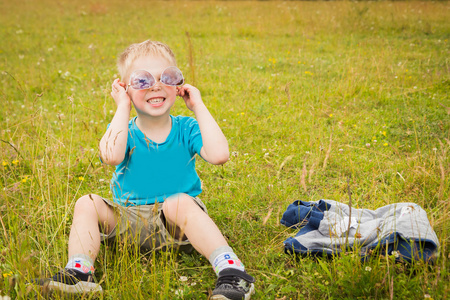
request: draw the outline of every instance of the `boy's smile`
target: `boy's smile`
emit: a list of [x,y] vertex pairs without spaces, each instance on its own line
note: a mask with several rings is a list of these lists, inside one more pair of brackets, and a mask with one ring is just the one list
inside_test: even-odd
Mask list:
[[157,107],[162,105],[163,101],[165,101],[165,98],[159,97],[155,97],[157,98],[152,98],[146,101],[152,105],[152,106]]

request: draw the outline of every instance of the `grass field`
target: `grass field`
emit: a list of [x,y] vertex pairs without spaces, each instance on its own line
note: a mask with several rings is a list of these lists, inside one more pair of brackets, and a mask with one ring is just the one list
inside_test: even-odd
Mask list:
[[[229,162],[222,167],[209,165],[198,159],[197,168],[205,188],[201,196],[213,218],[252,275],[257,278],[255,299],[446,299],[450,291],[450,129],[449,70],[450,4],[446,2],[262,2],[166,1],[161,2],[102,0],[95,1],[1,0],[0,37],[0,99],[2,106],[0,113],[0,295],[18,299],[46,297],[24,284],[26,280],[41,275],[51,275],[64,266],[67,259],[67,242],[75,200],[88,192],[109,197],[109,180],[114,168],[100,165],[97,145],[116,108],[109,94],[111,83],[117,76],[116,57],[128,44],[148,39],[161,40],[171,46],[188,81],[201,90],[205,102],[228,138],[232,154]],[[357,255],[350,253],[332,260],[292,257],[283,252],[283,241],[297,232],[280,225],[281,213],[295,200],[315,201],[323,198],[348,203],[347,182],[350,177],[353,207],[374,209],[397,202],[415,202],[425,209],[441,244],[439,257],[433,266],[419,261],[409,265],[393,263],[392,257],[378,257],[362,265]],[[102,248],[96,266],[96,276],[105,291],[103,295],[85,295],[81,298],[130,299],[206,299],[215,283],[215,274],[206,259],[197,254],[154,253],[144,256],[127,244],[118,249]],[[193,115],[179,99],[172,114]]]

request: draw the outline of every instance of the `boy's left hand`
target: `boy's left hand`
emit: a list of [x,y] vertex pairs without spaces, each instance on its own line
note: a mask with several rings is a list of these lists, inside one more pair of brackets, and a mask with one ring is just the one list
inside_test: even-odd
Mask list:
[[177,87],[177,96],[178,96],[182,97],[185,102],[187,107],[192,111],[194,111],[196,107],[203,104],[200,91],[195,87],[189,84],[186,84],[180,87]]

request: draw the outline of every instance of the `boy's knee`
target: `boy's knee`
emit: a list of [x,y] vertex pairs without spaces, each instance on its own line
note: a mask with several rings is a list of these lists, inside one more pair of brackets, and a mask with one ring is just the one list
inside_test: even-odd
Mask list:
[[171,219],[172,216],[176,216],[189,210],[189,209],[192,205],[196,205],[191,196],[184,194],[181,193],[167,198],[163,204],[163,211],[166,218]]
[[89,194],[81,197],[76,201],[75,207],[75,211],[83,211],[87,210],[88,211],[92,211],[94,208],[99,206],[99,201],[103,201],[104,200],[99,197],[95,195]]

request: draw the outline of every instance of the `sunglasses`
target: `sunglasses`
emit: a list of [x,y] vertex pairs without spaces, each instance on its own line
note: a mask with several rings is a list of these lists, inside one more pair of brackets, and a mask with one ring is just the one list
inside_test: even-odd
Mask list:
[[[141,90],[148,89],[154,86],[158,82],[155,78],[150,72],[143,70],[137,70],[132,73],[130,77],[130,83],[127,85],[126,92],[130,86],[136,90]],[[184,82],[184,78],[182,72],[178,68],[174,66],[170,66],[165,69],[162,73],[159,81],[164,84],[168,86],[181,86]]]

